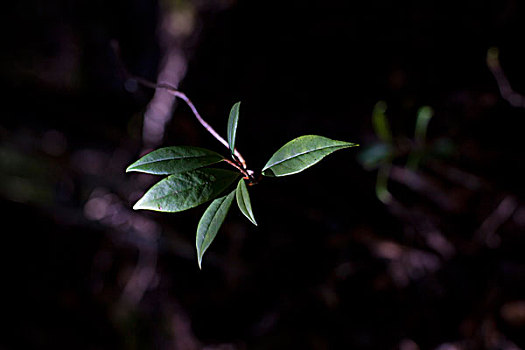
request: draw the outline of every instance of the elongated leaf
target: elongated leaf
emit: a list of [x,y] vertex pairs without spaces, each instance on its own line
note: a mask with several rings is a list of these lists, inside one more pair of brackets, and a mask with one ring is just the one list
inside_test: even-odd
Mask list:
[[302,171],[318,162],[326,156],[338,150],[350,147],[358,146],[357,144],[341,141],[333,140],[325,137],[313,135],[306,135],[297,138],[287,143],[276,152],[272,156],[263,169],[263,175],[272,177],[276,177],[294,174]]
[[233,106],[230,112],[227,128],[227,139],[232,156],[233,155],[235,147],[235,143],[237,127],[238,123],[239,116],[240,102],[236,102]]
[[227,170],[219,169],[211,169],[205,168],[172,175],[162,180],[155,185],[135,204],[134,209],[144,209],[165,212],[177,212],[186,210],[197,206],[216,197],[229,186],[238,178],[239,173]]
[[133,171],[159,175],[163,175],[179,173],[203,167],[220,161],[224,158],[220,154],[206,149],[188,146],[176,146],[172,147],[167,147],[156,150],[144,156],[127,168],[126,172]]
[[417,113],[417,117],[415,129],[415,141],[421,145],[425,143],[426,139],[426,135],[429,123],[433,115],[433,109],[428,106],[424,106],[419,109]]
[[238,206],[241,211],[253,224],[257,226],[252,210],[251,203],[247,187],[246,186],[245,182],[242,178],[237,185],[236,194],[236,198]]
[[386,116],[386,112],[387,106],[384,101],[379,101],[374,107],[372,115],[372,119],[374,130],[377,136],[383,141],[387,143],[390,143],[392,139],[392,135],[390,129],[389,123]]
[[235,190],[226,196],[215,199],[206,210],[199,222],[197,230],[196,240],[196,244],[199,268],[201,268],[202,258],[204,253],[213,241],[227,214],[232,203],[236,190]]

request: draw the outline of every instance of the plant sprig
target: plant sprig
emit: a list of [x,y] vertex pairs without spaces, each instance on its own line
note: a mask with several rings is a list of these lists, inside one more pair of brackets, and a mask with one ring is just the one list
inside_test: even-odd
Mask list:
[[[241,212],[252,224],[257,225],[253,212],[247,185],[256,185],[262,177],[280,177],[298,173],[312,166],[334,151],[359,145],[353,143],[333,140],[322,136],[306,135],[291,140],[273,154],[262,170],[261,175],[256,177],[254,171],[248,168],[244,159],[235,147],[240,108],[240,102],[235,103],[231,109],[227,125],[227,140],[223,139],[211,126],[204,121],[193,104],[186,95],[169,85],[152,83],[138,78],[134,78],[145,86],[165,89],[186,102],[200,123],[213,136],[229,149],[229,157],[225,157],[213,151],[202,148],[189,146],[174,146],[157,149],[145,155],[128,167],[126,172],[139,172],[157,175],[169,175],[150,188],[138,201],[133,208],[165,212],[180,212],[212,200],[199,222],[197,229],[196,242],[198,264],[201,269],[203,255],[215,238],[232,204],[234,197]],[[222,161],[233,167],[236,171],[209,167]],[[222,194],[230,188],[234,189],[226,195]],[[237,186],[233,186],[238,179]]]

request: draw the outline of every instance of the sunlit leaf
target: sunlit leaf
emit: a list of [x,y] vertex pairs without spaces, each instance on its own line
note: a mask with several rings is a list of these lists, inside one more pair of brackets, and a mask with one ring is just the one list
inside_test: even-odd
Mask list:
[[240,102],[236,102],[233,106],[230,112],[230,113],[227,126],[227,139],[230,150],[232,155],[233,155],[235,147],[235,143],[237,127],[238,123],[239,116]]
[[197,230],[196,240],[196,244],[199,268],[201,268],[202,258],[204,253],[213,241],[227,214],[232,203],[236,190],[225,196],[215,199],[206,210],[199,222]]
[[216,197],[229,186],[238,178],[239,173],[227,170],[219,169],[211,169],[205,168],[172,175],[162,180],[155,185],[135,204],[134,209],[144,209],[165,212],[180,212],[197,206]]
[[203,167],[220,161],[224,158],[220,154],[203,148],[187,146],[176,146],[174,147],[167,147],[158,149],[147,154],[134,163],[127,168],[127,172],[133,171],[159,175],[163,175],[179,173]]
[[253,224],[257,226],[252,210],[251,203],[247,187],[243,179],[241,179],[238,184],[236,191],[236,198],[238,206],[241,211]]
[[325,137],[313,135],[306,135],[297,138],[287,143],[276,152],[272,156],[263,169],[263,175],[272,177],[276,177],[294,174],[300,172],[322,160],[326,156],[338,150],[350,147],[358,146],[357,144],[341,141],[333,140]]

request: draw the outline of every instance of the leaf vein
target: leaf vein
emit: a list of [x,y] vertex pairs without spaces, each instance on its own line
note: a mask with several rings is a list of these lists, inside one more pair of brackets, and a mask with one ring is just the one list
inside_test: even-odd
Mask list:
[[295,158],[299,157],[299,156],[318,151],[330,148],[350,147],[350,145],[338,145],[336,146],[325,146],[323,147],[305,151],[300,153],[295,154],[291,157],[280,160],[267,166],[262,170],[264,170],[268,169],[274,166],[282,163]]

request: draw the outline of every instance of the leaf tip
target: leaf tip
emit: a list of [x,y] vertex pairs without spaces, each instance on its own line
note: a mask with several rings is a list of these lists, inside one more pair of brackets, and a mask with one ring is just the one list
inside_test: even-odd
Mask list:
[[276,177],[275,173],[270,169],[263,169],[262,174],[263,176],[270,177]]
[[152,210],[152,208],[149,204],[148,206],[149,203],[145,202],[144,199],[144,198],[142,198],[138,200],[133,207],[133,210]]
[[240,105],[241,101],[237,101],[231,108],[229,117],[228,122],[227,136],[228,146],[232,155],[234,155],[235,151],[235,143],[237,127],[239,116]]

